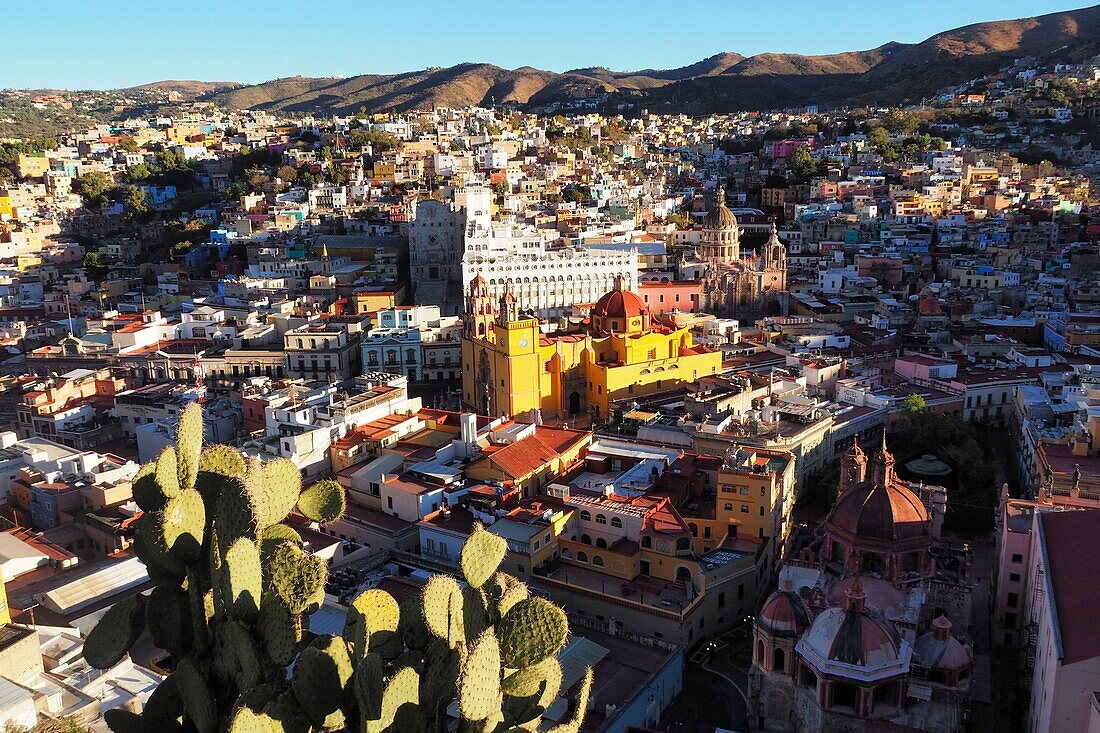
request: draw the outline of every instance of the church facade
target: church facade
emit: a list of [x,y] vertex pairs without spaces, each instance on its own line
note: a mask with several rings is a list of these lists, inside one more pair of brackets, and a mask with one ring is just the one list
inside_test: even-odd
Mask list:
[[463,403],[469,408],[488,415],[529,416],[538,415],[549,420],[582,416],[603,419],[614,402],[675,389],[705,374],[715,374],[722,369],[722,352],[695,343],[688,329],[666,324],[654,318],[639,296],[625,288],[625,278],[617,278],[615,288],[601,297],[591,311],[588,325],[577,331],[543,333],[538,319],[521,311],[517,300],[508,288],[496,304],[485,278],[478,276],[470,284],[462,343]]
[[724,190],[720,188],[717,195],[717,205],[704,219],[699,245],[694,253],[681,264],[681,278],[692,280],[702,280],[702,310],[724,317],[756,317],[771,312],[777,314],[787,312],[787,248],[779,239],[773,222],[768,241],[748,257],[742,257],[739,226],[735,215],[725,204]]

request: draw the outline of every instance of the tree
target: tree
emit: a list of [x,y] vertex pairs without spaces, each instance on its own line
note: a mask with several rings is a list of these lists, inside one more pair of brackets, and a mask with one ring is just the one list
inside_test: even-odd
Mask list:
[[361,128],[352,131],[350,135],[350,144],[352,148],[359,149],[369,144],[372,148],[372,152],[376,155],[399,147],[401,143],[396,137],[385,131]]
[[899,110],[901,109],[888,112],[883,120],[883,124],[887,131],[893,134],[906,136],[911,135],[917,130],[921,122],[920,114],[910,110]]
[[128,152],[134,152],[139,149],[139,147],[136,141],[131,135],[124,134],[119,137],[119,141],[118,143],[119,147]]
[[668,216],[665,221],[674,225],[677,229],[682,230],[692,229],[693,224],[689,215],[681,212],[676,212]]
[[926,401],[919,395],[914,393],[909,395],[902,401],[901,406],[903,410],[909,413],[921,413],[926,411],[927,407]]
[[72,187],[73,191],[82,197],[86,205],[96,208],[101,207],[104,201],[104,195],[110,184],[110,179],[101,171],[89,171],[73,180]]
[[101,256],[98,252],[87,252],[82,259],[82,266],[88,271],[88,275],[95,281],[101,281],[105,276],[108,269]]
[[507,181],[500,181],[492,185],[492,190],[495,196],[499,197],[503,197],[510,193],[510,187]]
[[[304,640],[303,620],[324,602],[328,564],[305,549],[299,533],[284,520],[295,510],[321,526],[341,519],[346,507],[344,488],[328,479],[303,490],[300,472],[290,460],[248,461],[230,446],[203,446],[202,408],[194,402],[180,416],[175,443],[137,473],[133,482],[134,498],[143,512],[135,522],[135,550],[156,585],[148,595],[136,594],[113,605],[87,636],[83,652],[89,665],[102,670],[117,664],[145,632],[177,661],[175,669],[153,693],[140,715],[116,708],[104,715],[114,733],[132,733],[181,719],[183,729],[206,733],[289,733],[302,730],[407,731],[444,732],[450,720],[447,708],[457,700],[460,730],[513,730],[522,724],[537,728],[546,709],[558,696],[563,671],[555,656],[568,639],[568,623],[564,611],[499,570],[508,548],[505,539],[478,526],[464,542],[459,558],[464,588],[451,575],[432,576],[421,593],[399,602],[383,589],[368,589],[352,600],[342,633]],[[588,669],[573,713],[556,730],[579,731],[593,681]]]
[[130,166],[127,169],[127,176],[130,181],[144,181],[150,179],[153,174],[148,165],[143,163]]
[[147,193],[142,189],[136,186],[127,186],[121,200],[123,207],[125,216],[131,220],[135,220],[145,216],[149,211],[149,207],[147,199]]
[[289,184],[294,182],[297,178],[298,173],[296,168],[288,164],[284,164],[278,168],[276,174],[278,178]]
[[803,180],[811,178],[817,171],[817,164],[806,147],[800,146],[792,151],[786,158],[786,164],[789,169],[794,175]]

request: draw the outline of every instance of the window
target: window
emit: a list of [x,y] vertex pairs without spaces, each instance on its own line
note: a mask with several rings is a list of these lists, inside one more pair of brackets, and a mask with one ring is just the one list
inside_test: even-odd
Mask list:
[[604,561],[602,557],[598,555],[594,555],[592,560],[592,564],[599,567],[604,567]]
[[583,551],[579,551],[576,556],[576,560],[579,562],[588,563],[588,555]]
[[1020,574],[1018,573],[1010,573],[1010,574],[1009,578],[1010,582],[1019,582],[1021,578]]
[[601,514],[597,514],[595,519],[596,523],[603,524],[607,524],[607,520],[605,515]]
[[1017,617],[1017,613],[1006,613],[1004,617],[1004,625],[1006,629],[1013,629],[1016,627]]
[[1013,554],[1010,561],[1014,564],[1018,564],[1022,563],[1022,554]]
[[745,504],[741,504],[741,508],[740,509],[741,513],[749,513],[749,505]]
[[733,506],[732,502],[726,502],[724,505],[724,511],[731,512],[733,511]]
[[725,593],[721,591],[718,595],[718,608],[724,608],[725,604]]
[[622,528],[623,524],[621,518],[617,517],[612,517],[610,523],[612,527]]
[[765,508],[762,504],[759,508],[759,514],[761,517],[765,516]]
[[580,520],[586,522],[591,521],[591,517],[590,513],[586,510],[582,510],[580,513]]
[[1010,608],[1016,608],[1018,605],[1018,594],[1014,592],[1007,593],[1007,606]]

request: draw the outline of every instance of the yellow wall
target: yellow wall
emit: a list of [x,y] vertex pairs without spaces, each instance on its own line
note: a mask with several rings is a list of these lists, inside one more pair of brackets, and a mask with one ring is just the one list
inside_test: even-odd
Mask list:
[[[464,335],[462,344],[463,398],[466,403],[494,415],[520,415],[539,408],[545,416],[569,415],[571,392],[578,391],[583,401],[582,411],[593,406],[598,417],[607,416],[609,402],[675,388],[722,369],[721,351],[683,355],[683,350],[692,346],[692,337],[685,328],[666,333],[655,331],[633,335],[587,336],[580,339],[551,339],[542,346],[536,319],[520,319],[504,325],[493,323],[486,339]],[[483,361],[487,366],[490,387],[488,407],[484,402],[484,386],[479,384]]]
[[49,171],[50,161],[45,157],[22,154],[17,155],[17,162],[16,167],[18,175],[22,178],[37,178],[42,177]]

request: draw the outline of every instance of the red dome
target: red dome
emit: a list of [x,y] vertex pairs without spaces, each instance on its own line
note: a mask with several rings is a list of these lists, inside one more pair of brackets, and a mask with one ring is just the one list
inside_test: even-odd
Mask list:
[[774,636],[800,636],[808,626],[810,621],[810,614],[805,604],[792,590],[778,590],[768,598],[757,617],[757,624]]
[[639,296],[627,290],[616,289],[611,291],[600,298],[592,310],[592,315],[601,318],[623,319],[641,316],[649,312],[647,307]]
[[909,489],[895,482],[888,485],[868,482],[845,491],[838,499],[826,521],[827,525],[864,539],[874,539],[892,541],[918,538],[928,536],[930,529],[930,519],[926,508],[918,497]]

